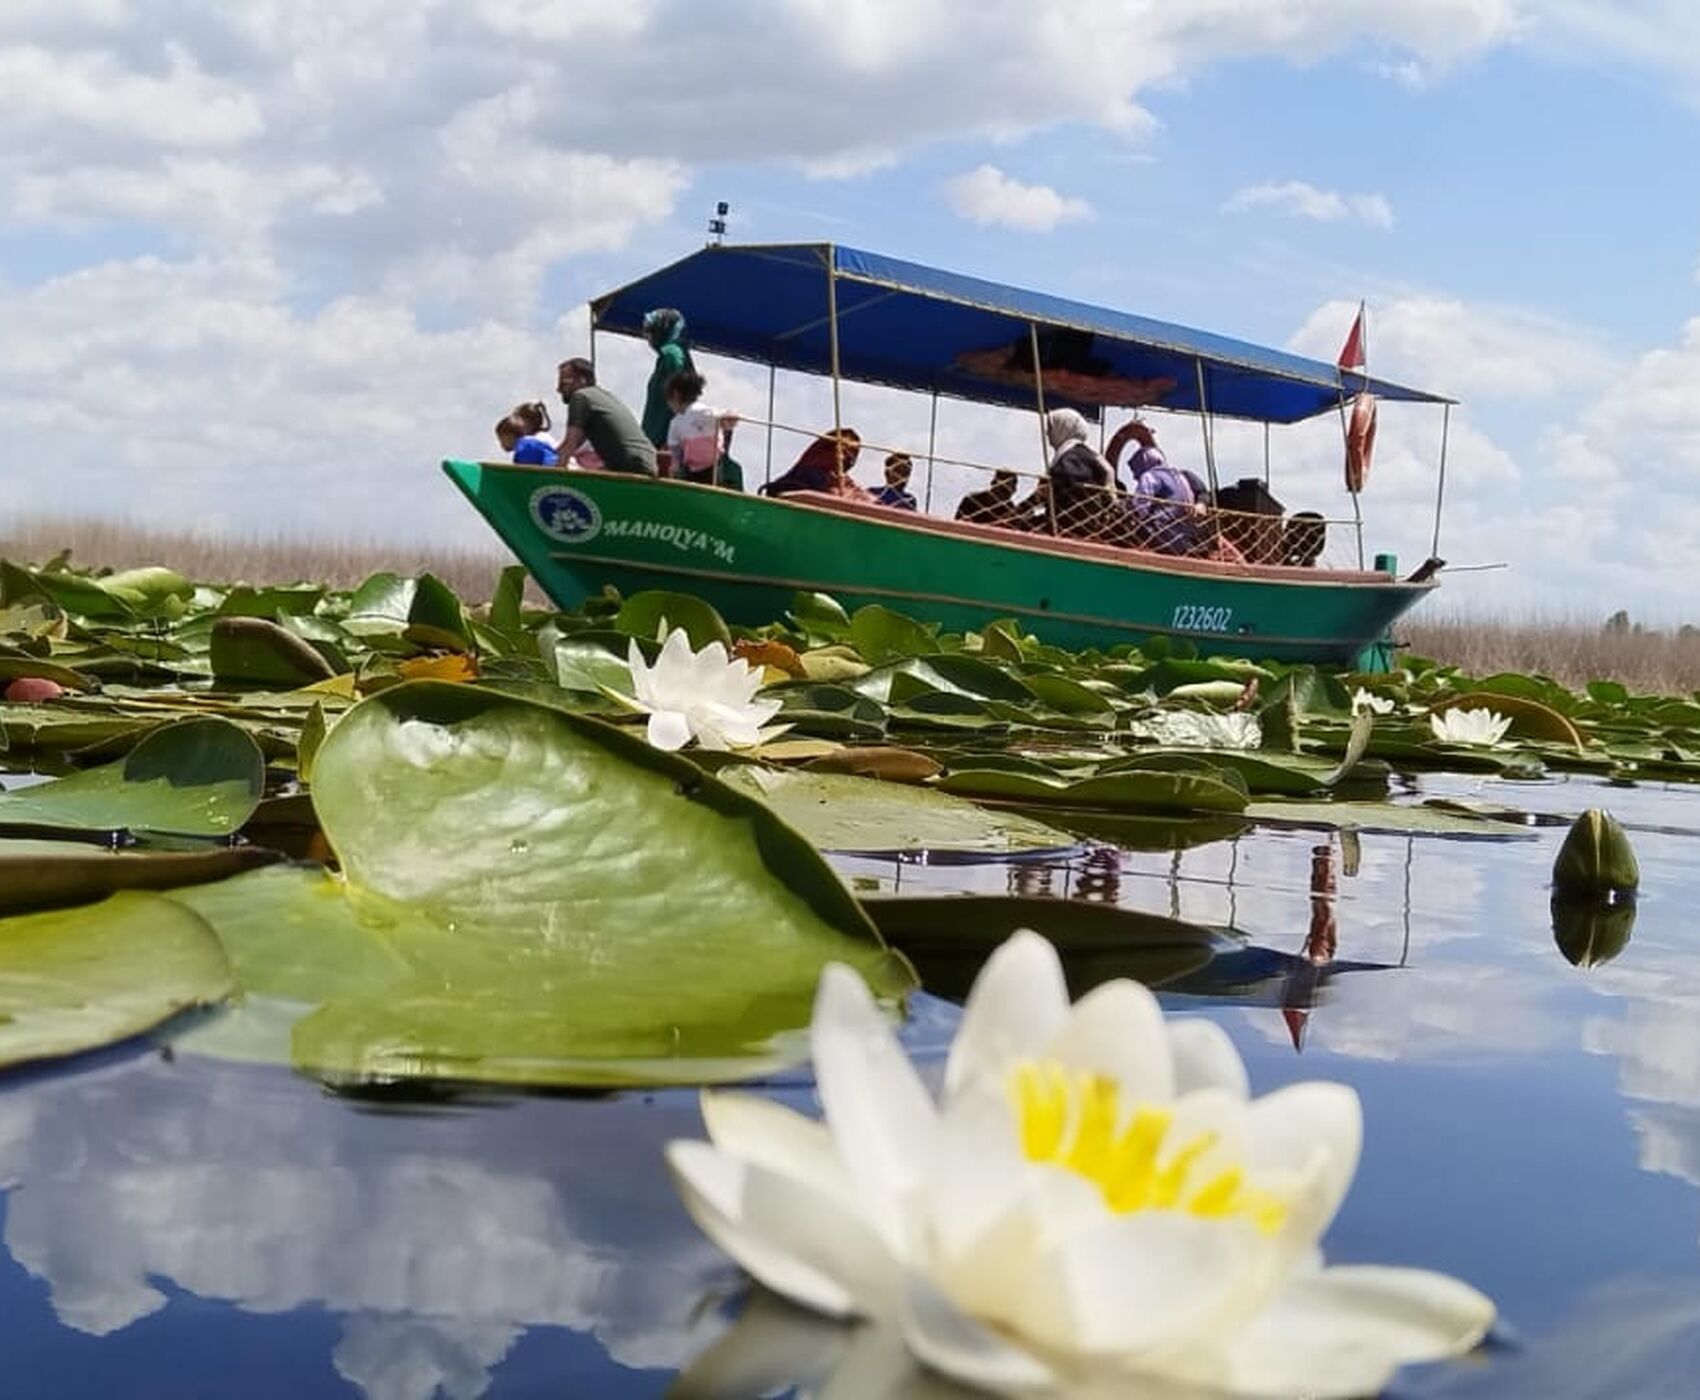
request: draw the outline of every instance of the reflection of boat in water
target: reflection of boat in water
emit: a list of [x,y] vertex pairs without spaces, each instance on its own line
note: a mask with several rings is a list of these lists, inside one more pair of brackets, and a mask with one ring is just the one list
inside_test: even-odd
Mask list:
[[[1391,623],[1435,586],[1432,567],[1401,581],[1388,555],[1365,568],[1360,516],[1331,523],[1356,533],[1355,567],[1316,567],[1311,546],[1299,549],[1276,515],[1219,511],[1210,516],[1217,558],[1185,557],[1084,536],[1049,512],[1037,531],[958,521],[807,491],[775,500],[673,480],[450,460],[444,468],[559,606],[571,607],[610,584],[626,592],[668,587],[700,594],[735,622],[760,623],[779,617],[797,589],[827,591],[851,606],[878,602],[962,630],[1004,617],[1061,646],[1099,646],[1159,636],[1181,637],[1207,652],[1352,662],[1385,635]],[[940,396],[1005,407],[1071,407],[1101,421],[1105,408],[1147,406],[1197,417],[1212,491],[1216,490],[1215,419],[1286,425],[1337,412],[1364,390],[1390,401],[1442,403],[1446,400],[1289,353],[833,245],[707,248],[592,302],[592,329],[636,336],[650,307],[683,308],[697,349],[832,379],[836,430],[841,380],[878,384],[932,396],[934,424],[925,457],[929,498],[935,466],[974,467],[936,454],[937,403]],[[772,473],[773,408],[770,375],[768,477]],[[1312,515],[1302,524],[1307,541],[1320,521]],[[1221,548],[1222,536],[1247,547]]]

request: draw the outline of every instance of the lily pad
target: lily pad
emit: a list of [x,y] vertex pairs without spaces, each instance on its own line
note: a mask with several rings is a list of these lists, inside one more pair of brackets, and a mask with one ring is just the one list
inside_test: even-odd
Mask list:
[[1226,769],[1166,771],[1158,769],[1130,769],[1068,782],[1055,782],[1019,773],[980,769],[950,771],[938,784],[943,791],[1010,802],[1119,810],[1175,810],[1236,813],[1244,809],[1249,796],[1243,779]]
[[164,896],[128,890],[91,906],[0,918],[0,1066],[63,1056],[114,1043],[146,1031],[188,1008],[217,1003],[233,990],[229,966],[213,931],[195,914]]
[[254,739],[241,727],[225,719],[208,717],[176,721],[151,729],[122,760],[17,791],[0,793],[0,826],[20,826],[89,832],[132,831],[191,836],[232,836],[248,819],[260,799],[264,781],[264,759]]
[[1475,815],[1462,810],[1379,802],[1326,801],[1308,802],[1253,801],[1242,814],[1255,822],[1327,829],[1352,829],[1398,833],[1507,838],[1529,838],[1535,833],[1528,826]]
[[726,623],[711,605],[692,595],[662,590],[649,590],[634,595],[625,601],[613,624],[622,633],[647,640],[655,639],[663,622],[669,630],[680,629],[685,631],[693,649],[699,651],[716,640],[729,650],[732,638]]
[[337,671],[312,644],[278,624],[261,617],[237,614],[215,618],[210,635],[209,660],[216,679],[258,685],[301,686],[331,677]]
[[0,839],[0,911],[90,902],[122,889],[169,889],[223,878],[278,860],[276,853],[259,847],[219,845],[197,850],[116,850],[110,847],[69,840]]
[[314,807],[346,874],[345,897],[357,920],[409,966],[406,978],[376,991],[337,993],[293,1028],[296,1066],[338,1082],[415,1078],[535,1084],[615,1084],[739,1078],[798,1058],[819,972],[830,960],[850,963],[882,997],[899,997],[914,985],[909,965],[887,950],[851,895],[811,847],[760,803],[603,722],[470,687],[420,681],[391,687],[349,711],[326,737],[315,760]]
[[1074,838],[1040,821],[1013,813],[993,811],[934,790],[840,773],[765,769],[745,765],[723,773],[724,782],[766,804],[821,849],[839,851],[953,851],[998,854],[1074,846]]

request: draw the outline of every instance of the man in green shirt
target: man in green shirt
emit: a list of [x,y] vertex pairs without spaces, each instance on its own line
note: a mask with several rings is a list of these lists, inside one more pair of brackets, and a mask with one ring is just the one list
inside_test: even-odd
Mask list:
[[657,476],[656,451],[632,414],[610,391],[595,384],[594,368],[588,359],[574,358],[562,362],[558,368],[558,390],[566,408],[566,429],[557,451],[563,461],[578,452],[588,442],[601,459],[603,467],[608,471]]

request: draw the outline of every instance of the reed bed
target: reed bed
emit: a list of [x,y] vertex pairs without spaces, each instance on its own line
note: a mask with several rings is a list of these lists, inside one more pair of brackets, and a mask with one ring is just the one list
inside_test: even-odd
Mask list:
[[470,602],[488,600],[501,568],[515,561],[496,543],[485,549],[445,549],[350,539],[311,541],[275,536],[210,535],[156,529],[105,521],[42,516],[0,521],[0,557],[39,565],[66,549],[77,567],[121,569],[162,563],[199,582],[227,584],[239,581],[259,585],[308,581],[348,589],[375,572],[387,570],[410,576],[429,570]]
[[[215,583],[242,581],[257,584],[313,581],[344,589],[383,569],[411,575],[429,569],[470,602],[488,599],[499,570],[512,560],[497,544],[484,549],[445,549],[354,540],[310,541],[281,537],[210,535],[67,517],[39,516],[0,522],[0,556],[39,564],[68,548],[78,566],[121,568],[164,563],[197,580]],[[1411,653],[1454,665],[1477,676],[1503,672],[1545,675],[1577,688],[1594,679],[1615,679],[1637,692],[1680,695],[1700,689],[1700,631],[1690,626],[1660,631],[1633,624],[1627,617],[1447,613],[1426,608],[1399,625],[1398,636]]]

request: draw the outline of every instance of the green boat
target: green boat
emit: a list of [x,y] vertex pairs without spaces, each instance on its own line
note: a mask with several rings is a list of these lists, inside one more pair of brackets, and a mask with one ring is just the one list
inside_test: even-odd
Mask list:
[[[611,586],[626,594],[656,588],[694,592],[734,622],[756,625],[780,618],[799,589],[828,593],[850,608],[875,602],[958,631],[1008,617],[1048,642],[1083,649],[1169,636],[1211,653],[1384,667],[1391,624],[1438,585],[1437,557],[1403,580],[1388,555],[1363,568],[1361,524],[1356,531],[1357,568],[1331,568],[1230,557],[1184,557],[1094,540],[966,522],[812,491],[770,498],[681,481],[625,474],[449,460],[443,468],[559,607],[570,608]],[[1200,417],[1211,489],[1217,488],[1211,422],[1218,417],[1279,425],[1346,410],[1361,396],[1451,406],[1448,399],[1291,354],[833,245],[710,246],[591,303],[593,332],[641,335],[643,312],[662,305],[684,310],[695,349],[832,378],[836,420],[841,379],[875,383],[934,395],[1039,411],[1066,405],[1093,419],[1109,408],[1150,406]],[[1246,528],[1280,533],[1282,522],[1261,516]],[[1444,426],[1436,517],[1444,481]]]

